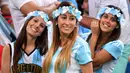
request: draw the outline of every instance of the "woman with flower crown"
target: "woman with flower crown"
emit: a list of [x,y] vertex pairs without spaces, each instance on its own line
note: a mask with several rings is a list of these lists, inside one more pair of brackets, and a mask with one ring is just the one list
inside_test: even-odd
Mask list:
[[49,23],[49,19],[47,14],[41,11],[32,11],[34,12],[30,12],[25,18],[25,22],[26,21],[23,28],[22,29],[21,34],[20,32],[19,36],[16,41],[9,44],[10,45],[5,46],[3,50],[2,63],[2,73],[41,73],[42,69],[42,65],[44,56],[46,53],[48,49],[48,36],[47,31],[48,31],[47,27]]
[[82,38],[78,36],[78,28],[77,22],[81,20],[82,19],[81,14],[82,13],[71,4],[72,3],[66,2],[61,2],[61,3],[58,8],[54,11],[53,11],[52,15],[54,19],[53,30],[53,39],[51,47],[48,52],[45,58],[43,66],[43,73],[82,73],[93,73],[92,62],[90,49],[88,45]]
[[100,9],[97,15],[97,19],[101,20],[100,21],[100,23],[98,23],[94,21],[91,24],[91,30],[90,34],[86,33],[86,36],[84,33],[83,37],[87,37],[84,39],[88,41],[86,42],[89,42],[92,55],[93,63],[94,73],[112,73],[115,65],[119,57],[121,56],[122,50],[124,48],[124,44],[119,40],[118,40],[120,36],[121,32],[121,27],[124,23],[124,19],[122,11],[118,8],[112,5],[108,5],[107,7],[104,7]]

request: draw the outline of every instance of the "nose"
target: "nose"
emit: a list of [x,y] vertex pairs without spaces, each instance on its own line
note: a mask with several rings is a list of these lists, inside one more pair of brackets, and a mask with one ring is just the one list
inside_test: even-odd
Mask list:
[[67,24],[69,24],[69,19],[68,19],[64,22]]
[[35,26],[38,27],[40,26],[40,22],[37,22]]

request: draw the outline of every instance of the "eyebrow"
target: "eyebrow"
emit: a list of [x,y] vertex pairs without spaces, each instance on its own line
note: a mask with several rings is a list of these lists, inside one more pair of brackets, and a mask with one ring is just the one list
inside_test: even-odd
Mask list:
[[34,17],[34,19],[39,20],[37,17]]
[[[108,14],[107,13],[103,14],[108,16]],[[111,16],[115,18],[115,16],[113,15]]]
[[[46,23],[43,19],[43,22],[40,22],[45,25]],[[33,18],[35,19],[39,21],[40,21],[37,17]]]
[[[75,16],[71,14],[70,17],[75,17]],[[68,16],[66,14],[62,14],[64,16]]]

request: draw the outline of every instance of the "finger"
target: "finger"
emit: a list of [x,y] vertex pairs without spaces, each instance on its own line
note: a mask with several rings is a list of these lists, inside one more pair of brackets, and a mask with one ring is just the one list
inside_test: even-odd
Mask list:
[[57,1],[59,2],[55,2],[55,5],[58,6],[59,6],[61,2]]

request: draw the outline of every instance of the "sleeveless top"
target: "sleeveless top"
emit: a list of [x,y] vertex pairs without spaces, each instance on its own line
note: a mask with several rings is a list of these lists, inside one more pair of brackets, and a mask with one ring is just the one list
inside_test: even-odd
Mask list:
[[27,54],[23,49],[22,52],[22,56],[18,62],[17,69],[18,70],[15,69],[14,71],[13,65],[14,67],[13,63],[14,49],[14,42],[10,44],[11,58],[11,69],[12,73],[41,73],[42,69],[42,64],[43,66],[42,62],[43,63],[44,56],[41,56],[38,48],[36,48],[29,54]]

